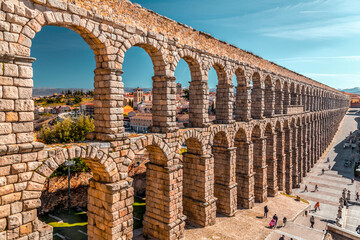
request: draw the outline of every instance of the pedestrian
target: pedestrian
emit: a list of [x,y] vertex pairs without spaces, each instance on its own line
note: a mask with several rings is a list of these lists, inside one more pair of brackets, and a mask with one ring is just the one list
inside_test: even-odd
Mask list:
[[352,183],[353,185],[354,183],[354,178],[351,179]]
[[328,169],[331,170],[331,164],[329,164]]
[[315,220],[314,216],[311,216],[310,221],[311,225],[310,228],[313,228],[314,226]]
[[273,218],[275,221],[273,228],[276,229],[277,224],[278,220],[278,218],[276,214],[273,216]]
[[356,192],[356,201],[360,201],[358,200],[360,199],[359,192]]
[[322,172],[322,174],[323,176],[325,171],[323,167]]
[[320,210],[320,203],[318,202],[316,203],[314,209],[315,207],[315,212],[318,210]]
[[268,218],[267,217],[267,213],[269,212],[267,205],[265,205],[264,210],[264,217]]
[[360,225],[358,225],[357,229],[356,227],[356,231],[359,235],[360,233]]
[[308,192],[308,188],[307,185],[305,185],[304,190],[304,192]]
[[318,191],[318,187],[316,183],[314,192]]
[[283,235],[278,239],[281,240],[285,240],[285,235]]
[[328,162],[330,162],[330,158],[328,156],[327,161]]
[[285,216],[283,219],[283,226],[281,227],[285,227],[286,226],[287,218]]

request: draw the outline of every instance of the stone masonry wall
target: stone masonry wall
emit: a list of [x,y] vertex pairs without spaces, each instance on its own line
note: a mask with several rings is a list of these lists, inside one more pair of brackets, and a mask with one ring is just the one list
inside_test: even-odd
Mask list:
[[[146,149],[150,157],[146,173],[147,181],[146,213],[144,219],[144,234],[155,239],[182,239],[186,222],[200,226],[215,225],[217,212],[229,216],[233,216],[239,207],[252,208],[255,202],[261,202],[281,191],[291,192],[316,162],[329,144],[349,105],[348,97],[336,90],[295,73],[235,47],[123,0],[95,1],[80,0],[65,2],[57,0],[0,0],[0,239],[52,239],[52,228],[38,220],[37,209],[41,204],[40,198],[45,181],[65,160],[81,156],[94,174],[88,192],[88,239],[131,239],[133,226],[133,181],[128,175],[128,170],[137,153]],[[78,33],[93,50],[96,62],[94,85],[95,131],[88,136],[90,142],[65,146],[47,146],[34,140],[34,104],[32,99],[33,75],[31,52],[32,40],[43,27],[48,25],[66,27]],[[148,53],[154,65],[153,90],[156,95],[153,102],[153,125],[150,133],[138,138],[130,138],[123,128],[123,95],[122,68],[125,52],[133,46],[141,47]],[[191,71],[189,128],[180,130],[176,128],[175,107],[175,81],[174,72],[180,59],[185,59]],[[209,102],[208,73],[213,66],[218,74],[219,109],[214,123],[209,122],[208,111]],[[237,80],[237,89],[235,97],[231,80],[235,73]],[[188,153],[180,154],[183,143],[187,145]]]

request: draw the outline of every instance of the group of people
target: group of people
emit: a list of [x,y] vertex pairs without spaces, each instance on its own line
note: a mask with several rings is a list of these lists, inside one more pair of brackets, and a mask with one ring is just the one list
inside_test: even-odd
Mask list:
[[[277,214],[274,214],[274,215],[271,221],[270,220],[270,224],[269,224],[271,228],[275,229],[277,226],[278,221],[278,217]],[[267,215],[269,211],[267,204],[264,208],[264,217],[266,217],[267,219]],[[285,227],[286,225],[287,219],[285,216],[283,219],[283,223],[282,227]]]

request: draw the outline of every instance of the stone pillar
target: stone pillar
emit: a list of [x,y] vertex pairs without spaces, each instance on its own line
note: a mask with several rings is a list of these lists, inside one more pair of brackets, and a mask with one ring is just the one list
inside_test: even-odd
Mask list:
[[175,104],[176,96],[176,88],[175,77],[165,76],[153,76],[153,91],[152,118],[153,124],[149,131],[159,133],[164,133],[173,132],[177,130],[176,123],[176,108]]
[[262,88],[253,88],[251,94],[251,117],[255,119],[261,119],[265,117],[263,117],[264,109],[264,89]]
[[233,92],[234,86],[231,84],[222,84],[217,86],[216,99],[216,119],[215,123],[220,124],[229,124],[234,122],[233,117]]
[[308,146],[309,144],[307,135],[308,133],[308,125],[305,123],[303,126],[303,131],[302,148],[303,149],[302,151],[304,155],[303,158],[303,164],[302,162],[303,168],[303,177],[306,177],[308,170],[309,165],[308,164]]
[[281,90],[277,90],[276,92],[275,109],[275,114],[283,114],[283,110],[284,96],[283,92]]
[[272,88],[266,88],[265,91],[265,103],[264,116],[269,117],[273,117],[273,116],[275,112],[275,92],[274,87],[270,87]]
[[127,136],[124,129],[123,124],[123,85],[121,75],[123,73],[121,70],[109,68],[95,68],[94,98],[95,132],[87,136],[91,139],[95,138],[98,140],[105,141],[122,139]]
[[285,191],[285,184],[286,168],[285,163],[286,157],[284,153],[284,131],[280,131],[278,130],[276,135],[277,141],[276,147],[277,167],[277,185],[279,190],[281,191]]
[[[32,63],[36,59],[34,58],[11,55],[0,55],[1,68],[0,73],[0,135],[0,144],[7,145],[17,144],[17,149],[19,149],[19,145],[22,146],[28,145],[34,141],[33,123],[34,117],[34,101],[31,99],[32,95],[33,79],[32,81],[33,74]],[[5,147],[5,153],[6,151],[6,145]]]
[[189,153],[184,153],[183,156],[184,171],[183,186],[183,199],[184,213],[187,217],[189,222],[203,227],[215,224],[216,218],[216,199],[214,196],[214,163],[212,155],[200,155]]
[[214,188],[215,194],[214,194],[217,199],[217,212],[221,213],[227,216],[232,216],[236,213],[237,209],[237,188],[235,171],[236,163],[236,148],[228,148],[213,146],[214,162],[214,168],[215,184]]
[[267,188],[268,196],[274,197],[277,193],[278,189],[277,180],[277,165],[276,144],[277,140],[276,137],[276,133],[266,137],[266,153],[267,173]]
[[255,199],[254,196],[254,183],[253,160],[253,142],[237,142],[237,152],[236,171],[237,193],[237,201],[240,206],[248,209],[253,207]]
[[298,159],[298,150],[299,152],[298,145],[298,128],[296,125],[292,130],[292,170],[292,180],[293,188],[297,187],[299,183],[299,176]]
[[182,181],[182,171],[180,165],[166,166],[162,166],[163,163],[157,162],[151,162],[147,163],[146,180],[146,210],[143,222],[143,230],[144,236],[148,238],[165,239],[178,239],[183,237],[186,217],[182,213],[181,195],[182,187],[181,185]]
[[112,183],[106,183],[98,182],[92,179],[89,183],[88,194],[88,201],[87,210],[88,222],[87,229],[88,239],[94,240],[97,239],[132,239],[133,233],[133,196],[134,192],[132,187],[132,183],[127,181]]
[[300,126],[298,128],[298,143],[297,141],[298,147],[298,182],[296,185],[296,187],[300,187],[300,183],[302,182],[303,176],[304,153],[303,142],[303,128],[304,127]]
[[292,136],[290,132],[290,129],[286,129],[285,132],[285,143],[284,141],[285,149],[285,169],[286,169],[285,186],[286,190],[285,188],[287,194],[291,194],[292,192],[292,171],[293,173],[292,166],[292,150],[291,146]]
[[199,128],[210,126],[208,114],[209,100],[209,91],[207,83],[207,81],[192,81],[190,82],[189,93],[189,121],[190,127],[201,127]]
[[235,117],[236,121],[249,121],[251,118],[251,95],[250,93],[251,87],[243,86],[239,86],[237,87],[236,88],[236,104]]
[[288,91],[284,91],[284,96],[283,109],[283,113],[286,114],[287,114],[287,109],[290,104],[291,99],[291,95]]
[[255,181],[254,191],[255,193],[255,201],[259,202],[263,202],[267,200],[267,169],[265,151],[266,153],[266,142],[265,138],[261,137],[262,138],[257,138],[253,141],[254,143],[254,153],[253,151],[254,158],[253,163],[254,161]]

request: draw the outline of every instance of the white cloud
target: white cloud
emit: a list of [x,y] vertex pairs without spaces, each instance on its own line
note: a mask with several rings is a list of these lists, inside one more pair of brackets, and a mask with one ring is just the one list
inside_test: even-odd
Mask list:
[[328,38],[351,37],[360,34],[360,16],[352,16],[348,17],[331,19],[326,21],[309,22],[304,24],[296,24],[282,27],[274,28],[268,28],[259,30],[258,32],[266,36],[281,38],[296,40],[326,39]]
[[285,58],[273,59],[273,61],[290,62],[311,62],[321,60],[347,60],[356,61],[360,60],[360,56],[321,56],[317,57],[299,57]]

